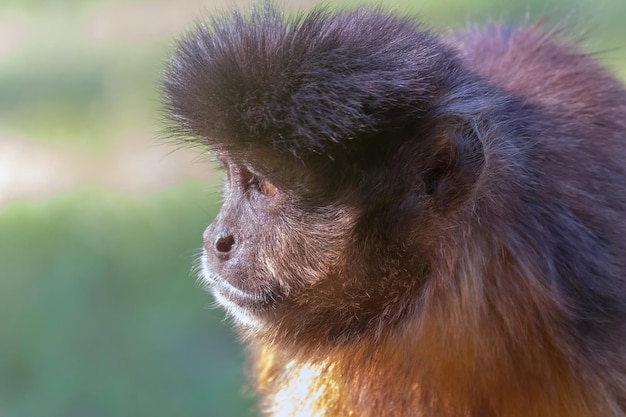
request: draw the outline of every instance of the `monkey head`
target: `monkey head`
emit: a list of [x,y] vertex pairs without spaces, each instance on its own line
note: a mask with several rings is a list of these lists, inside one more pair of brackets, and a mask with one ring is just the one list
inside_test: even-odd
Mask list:
[[[238,323],[256,337],[289,338],[315,344],[347,341],[393,329],[415,306],[413,302],[428,280],[428,259],[438,221],[462,202],[481,173],[482,145],[467,122],[446,109],[452,107],[441,98],[452,97],[457,86],[464,85],[464,97],[470,97],[468,85],[479,90],[479,82],[451,77],[459,63],[445,46],[434,36],[409,19],[394,18],[374,9],[331,13],[320,7],[303,18],[287,19],[272,6],[263,5],[247,16],[235,14],[197,25],[178,44],[167,69],[164,83],[167,109],[176,134],[193,138],[211,149],[226,173],[223,205],[217,217],[204,233],[203,279]],[[472,77],[460,71],[458,77]]]

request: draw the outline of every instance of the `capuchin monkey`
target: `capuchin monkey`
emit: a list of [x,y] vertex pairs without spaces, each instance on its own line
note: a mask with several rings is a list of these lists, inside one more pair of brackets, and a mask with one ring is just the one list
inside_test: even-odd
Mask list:
[[626,89],[613,76],[554,32],[532,26],[513,28],[497,25],[448,36],[437,35],[411,18],[368,7],[337,11],[323,6],[301,15],[286,15],[274,5],[264,3],[247,13],[233,12],[196,25],[177,43],[163,80],[165,103],[173,135],[205,145],[221,164],[226,175],[222,209],[203,235],[202,279],[233,320],[250,353],[263,415],[284,417],[385,416],[430,417],[593,417],[626,416]]

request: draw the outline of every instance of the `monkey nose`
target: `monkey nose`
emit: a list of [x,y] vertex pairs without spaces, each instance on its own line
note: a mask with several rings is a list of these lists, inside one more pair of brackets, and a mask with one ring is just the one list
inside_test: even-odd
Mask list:
[[235,238],[230,234],[226,236],[218,236],[215,241],[214,246],[215,251],[218,256],[222,256],[226,255],[230,252],[232,248],[235,243]]

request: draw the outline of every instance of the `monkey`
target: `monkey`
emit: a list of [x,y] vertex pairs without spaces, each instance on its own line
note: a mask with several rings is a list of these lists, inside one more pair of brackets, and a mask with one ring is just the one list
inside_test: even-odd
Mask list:
[[265,416],[540,417],[593,417],[626,416],[626,90],[620,81],[556,29],[532,24],[477,26],[462,32],[439,34],[412,17],[377,7],[338,9],[322,6],[291,15],[267,1],[245,12],[227,12],[197,24],[179,39],[165,68],[162,86],[169,133],[175,138],[208,148],[225,172],[223,207],[203,235],[202,280],[231,318],[250,356],[252,383],[260,398],[260,411]]

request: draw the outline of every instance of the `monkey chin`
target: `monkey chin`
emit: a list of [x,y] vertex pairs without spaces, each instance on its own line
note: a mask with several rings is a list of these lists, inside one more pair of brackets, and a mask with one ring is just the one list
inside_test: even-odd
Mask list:
[[207,255],[203,254],[201,260],[201,267],[200,282],[205,289],[212,293],[217,303],[225,309],[228,315],[239,325],[250,328],[259,328],[264,326],[263,313],[267,309],[272,307],[276,300],[270,295],[255,294],[244,291],[234,286],[218,274],[212,271],[208,262]]

